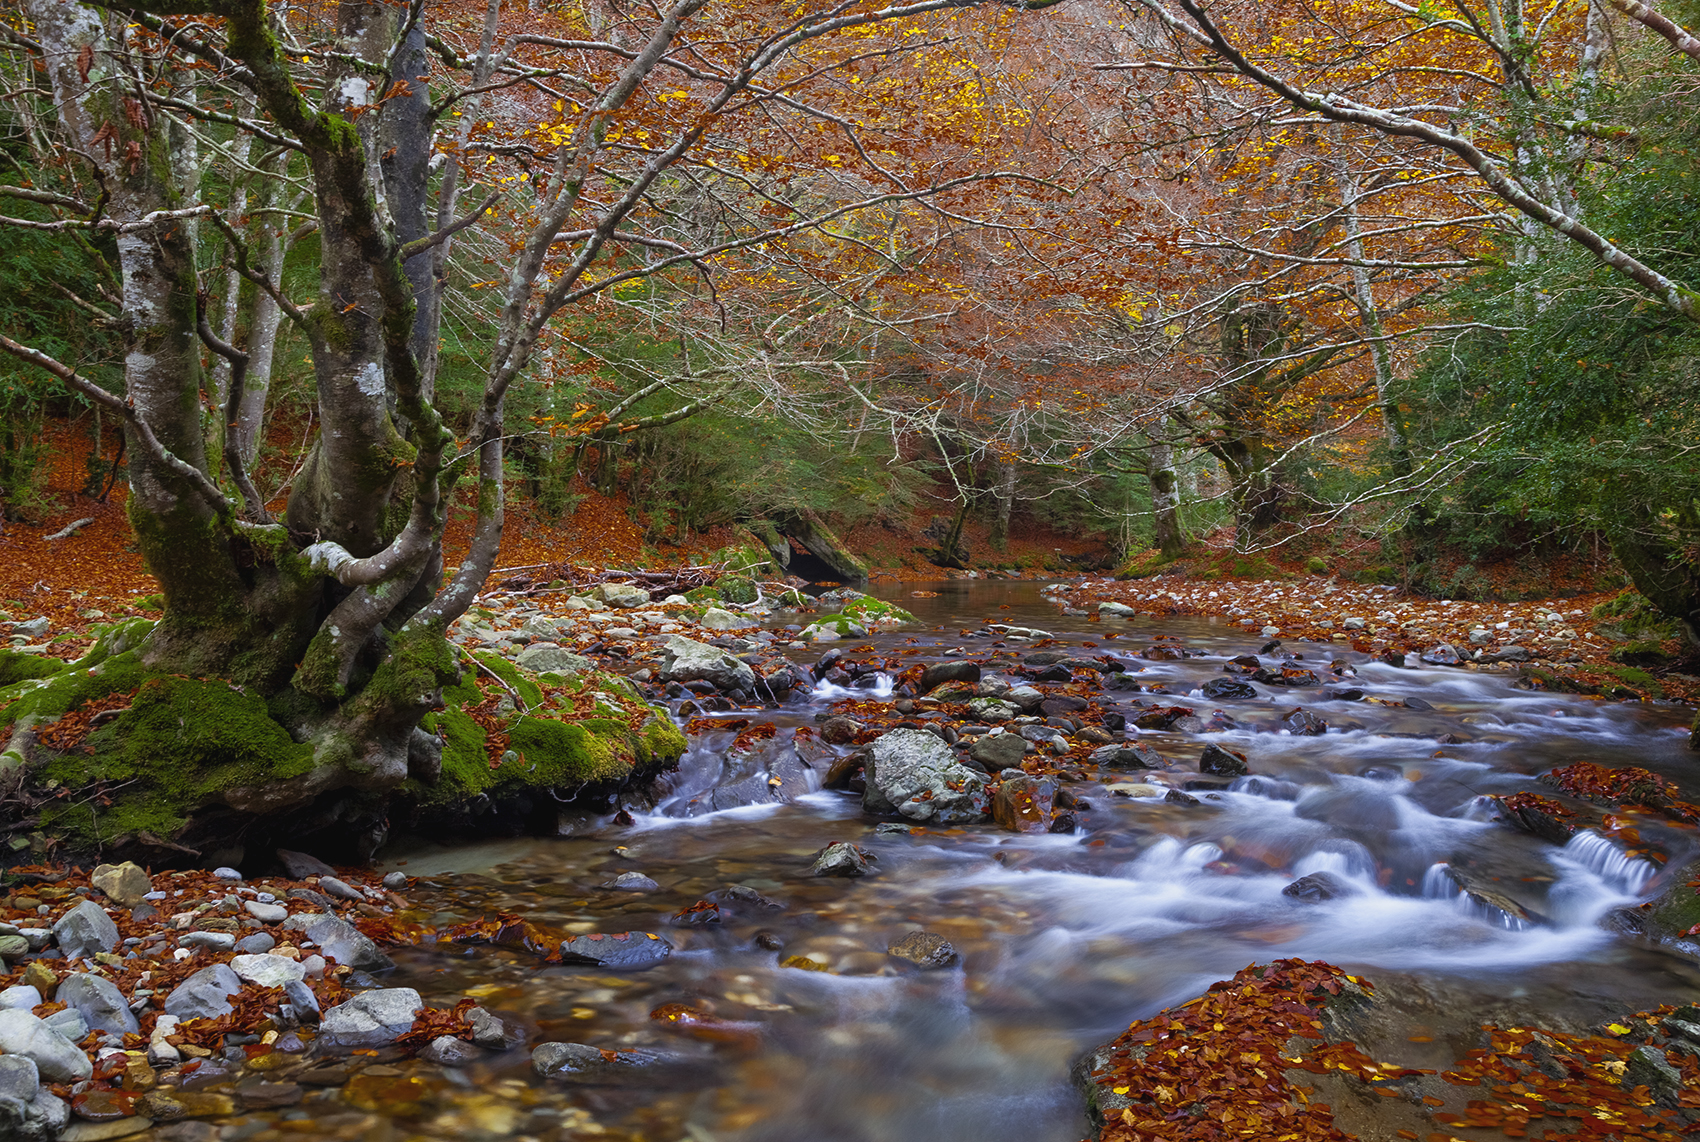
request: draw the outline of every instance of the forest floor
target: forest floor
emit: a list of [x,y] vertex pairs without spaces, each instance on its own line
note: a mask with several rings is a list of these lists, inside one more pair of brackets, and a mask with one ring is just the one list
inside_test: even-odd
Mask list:
[[[1478,564],[1430,551],[1428,582],[1457,583],[1466,597],[1510,600],[1488,602],[1427,598],[1424,591],[1404,591],[1379,541],[1337,533],[1248,557],[1230,551],[1231,533],[1203,537],[1189,557],[1127,582],[1088,577],[1067,599],[1091,611],[1103,601],[1124,603],[1149,614],[1215,615],[1255,628],[1278,627],[1282,638],[1338,642],[1376,653],[1388,648],[1420,654],[1440,642],[1492,654],[1518,644],[1583,687],[1619,697],[1700,701],[1700,664],[1677,639],[1627,639],[1619,619],[1593,614],[1622,591],[1621,576],[1606,557],[1575,552]],[[156,611],[158,585],[142,564],[124,508],[126,489],[121,480],[104,502],[82,491],[88,473],[86,433],[59,425],[50,429],[52,468],[40,511],[31,523],[0,523],[0,611],[20,620],[45,615],[53,624],[53,653],[70,658],[87,648],[92,624]],[[874,580],[916,581],[969,577],[1056,579],[1107,573],[1112,555],[1101,538],[1017,518],[1002,550],[992,547],[987,524],[970,519],[961,537],[975,571],[944,570],[927,559],[949,519],[945,506],[920,509],[904,526],[876,520],[848,529],[841,538],[869,564]],[[525,496],[512,494],[494,581],[503,575],[567,563],[587,569],[714,565],[752,537],[731,525],[698,533],[684,543],[652,542],[622,495],[604,496],[584,486],[574,514],[559,520],[544,519]],[[451,508],[446,555],[451,566],[466,548],[474,520],[470,505]],[[49,538],[67,525],[90,521],[66,538]],[[1347,618],[1363,619],[1364,626],[1346,630]]]

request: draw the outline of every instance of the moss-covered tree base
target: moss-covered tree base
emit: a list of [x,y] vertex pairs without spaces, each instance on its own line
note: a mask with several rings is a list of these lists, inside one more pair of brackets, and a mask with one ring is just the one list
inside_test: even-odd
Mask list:
[[5,653],[0,663],[0,791],[0,859],[38,859],[43,852],[101,859],[131,858],[162,866],[238,862],[282,844],[347,861],[367,860],[394,824],[465,836],[554,831],[560,807],[604,805],[676,764],[686,741],[664,712],[648,705],[625,679],[605,674],[532,676],[495,654],[479,654],[413,736],[405,779],[364,782],[321,732],[323,708],[291,691],[266,698],[226,679],[159,674],[142,664],[149,623],[138,620],[108,628],[90,654],[70,665]]

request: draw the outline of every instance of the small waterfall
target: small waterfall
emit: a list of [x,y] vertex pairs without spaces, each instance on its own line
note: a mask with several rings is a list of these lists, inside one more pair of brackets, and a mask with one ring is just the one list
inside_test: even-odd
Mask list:
[[888,700],[893,692],[894,678],[885,672],[877,672],[858,679],[850,686],[846,687],[823,680],[817,681],[810,695],[814,701],[831,702],[847,699],[870,700]]
[[1463,890],[1450,875],[1450,866],[1445,862],[1438,862],[1430,867],[1425,873],[1421,887],[1422,898],[1444,900],[1457,898],[1463,896]]
[[1574,834],[1563,850],[1565,856],[1586,868],[1615,888],[1629,895],[1639,895],[1658,870],[1650,861],[1628,855],[1614,842],[1593,830],[1581,830]]

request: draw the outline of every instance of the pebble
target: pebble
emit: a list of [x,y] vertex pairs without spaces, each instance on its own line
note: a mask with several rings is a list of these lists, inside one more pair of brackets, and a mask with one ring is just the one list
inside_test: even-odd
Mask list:
[[280,905],[263,903],[256,901],[245,901],[243,907],[250,915],[264,923],[280,923],[289,917],[288,909]]

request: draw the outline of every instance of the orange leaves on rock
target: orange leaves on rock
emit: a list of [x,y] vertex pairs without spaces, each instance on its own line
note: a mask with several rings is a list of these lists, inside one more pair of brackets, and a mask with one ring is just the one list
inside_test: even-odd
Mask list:
[[1592,762],[1583,761],[1555,769],[1540,777],[1541,781],[1567,794],[1611,807],[1639,806],[1654,810],[1673,820],[1688,823],[1700,823],[1700,807],[1679,800],[1675,784],[1645,769],[1637,767],[1608,768]]

